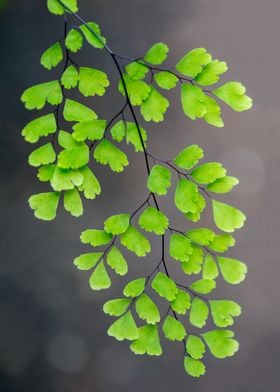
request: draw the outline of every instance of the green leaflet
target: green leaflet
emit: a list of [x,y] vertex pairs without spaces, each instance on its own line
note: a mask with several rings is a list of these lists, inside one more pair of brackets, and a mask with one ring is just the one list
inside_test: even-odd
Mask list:
[[220,253],[227,251],[229,248],[235,245],[235,241],[234,237],[230,234],[219,234],[217,235],[216,235],[213,241],[209,244],[209,248],[214,251]]
[[72,122],[73,121],[77,122],[86,121],[90,121],[98,118],[95,112],[91,109],[82,104],[70,99],[66,99],[63,114],[65,120],[68,121]]
[[164,322],[162,327],[164,335],[166,338],[172,341],[181,341],[185,338],[186,334],[185,328],[184,327],[181,322],[170,316],[167,316],[167,317]]
[[103,253],[101,252],[95,252],[93,253],[89,253],[83,254],[79,256],[74,259],[74,265],[80,270],[89,270],[93,268],[102,258],[103,257]]
[[125,138],[126,132],[126,123],[122,120],[120,121],[119,121],[115,124],[113,126],[110,131],[112,138],[118,142],[120,142]]
[[138,338],[139,337],[139,333],[131,312],[132,311],[129,311],[122,316],[116,321],[112,324],[108,330],[108,335],[113,337],[119,341],[126,340],[134,340]]
[[227,64],[224,62],[216,59],[212,61],[203,67],[202,71],[195,77],[196,82],[201,85],[206,86],[214,84],[219,81],[219,76],[227,71]]
[[151,87],[146,83],[144,81],[138,80],[134,80],[127,75],[128,74],[123,74],[123,81],[121,80],[120,80],[118,89],[120,93],[124,96],[126,96],[126,93],[123,84],[124,81],[126,87],[127,92],[132,105],[135,106],[139,106],[148,98],[151,91]]
[[203,260],[204,254],[203,250],[199,247],[195,245],[191,244],[192,252],[189,256],[187,261],[183,262],[182,265],[182,269],[184,273],[188,275],[197,274],[201,271]]
[[193,335],[189,335],[187,341],[187,343],[186,348],[188,353],[192,358],[197,359],[201,359],[203,356],[205,352],[205,345],[201,339],[201,338],[198,337]]
[[57,42],[49,48],[42,54],[41,59],[41,65],[47,69],[50,70],[55,67],[62,61],[63,57],[63,53],[61,45],[59,42]]
[[201,298],[195,297],[192,302],[192,303],[189,316],[189,320],[192,325],[198,328],[201,328],[205,326],[209,314],[209,310],[205,302],[200,299]]
[[171,172],[166,168],[160,165],[154,165],[152,168],[150,173],[148,177],[147,184],[148,189],[152,192],[159,195],[166,195],[168,189],[171,185]]
[[163,273],[159,271],[153,280],[151,285],[153,289],[157,292],[158,295],[164,298],[168,301],[172,301],[175,299],[178,292],[178,289],[174,281]]
[[241,83],[237,82],[228,82],[220,87],[213,91],[213,94],[218,97],[227,104],[234,110],[239,112],[247,110],[252,107],[252,99],[246,95],[246,89]]
[[182,84],[181,91],[181,99],[182,107],[184,112],[190,119],[194,120],[197,118],[202,118],[206,114],[207,110],[205,103],[205,95],[201,89],[197,86],[192,85],[188,84]]
[[52,179],[54,172],[56,168],[56,165],[52,164],[48,164],[48,165],[43,166],[39,168],[37,176],[40,181],[45,182],[49,181]]
[[226,174],[226,169],[224,168],[223,167],[221,163],[215,162],[207,162],[195,168],[191,173],[191,175],[197,183],[202,184],[207,184],[211,183],[216,180],[225,176]]
[[148,232],[153,232],[158,235],[163,235],[168,227],[169,223],[169,221],[165,214],[161,211],[160,211],[153,207],[149,207],[140,215],[139,220],[139,226],[143,229]]
[[141,295],[143,292],[145,288],[146,280],[145,278],[138,278],[128,283],[125,287],[123,291],[123,293],[126,297],[130,297],[135,298]]
[[64,131],[60,131],[58,140],[61,147],[65,148],[65,150],[61,151],[58,156],[58,166],[63,169],[77,169],[82,167],[86,165],[89,161],[89,148],[85,143],[81,142],[77,142],[73,139],[71,135]]
[[31,87],[24,91],[21,97],[21,101],[25,104],[25,108],[30,110],[35,109],[41,109],[48,103],[51,105],[59,105],[62,101],[63,97],[61,89],[59,82],[57,80],[49,82],[40,84]]
[[219,271],[217,265],[215,261],[211,255],[207,254],[204,261],[202,275],[203,279],[214,279],[219,276]]
[[199,377],[205,374],[206,368],[205,370],[205,366],[202,361],[188,357],[185,357],[184,362],[184,366],[186,373],[193,377]]
[[182,150],[173,160],[175,164],[179,167],[183,169],[188,170],[194,167],[204,155],[202,148],[201,148],[197,145],[190,145]]
[[191,299],[190,295],[186,292],[180,289],[179,288],[177,294],[175,298],[171,303],[171,307],[176,313],[181,315],[185,315],[187,311],[191,306]]
[[66,11],[70,10],[72,12],[76,12],[78,11],[77,0],[63,0],[63,4],[65,5],[65,8],[63,6],[58,0],[47,0],[47,6],[50,12],[56,15],[63,15],[65,12],[66,9]]
[[178,80],[179,80],[177,76],[171,72],[169,71],[160,71],[162,72],[158,72],[155,76],[155,80],[158,86],[164,89],[169,90],[175,87],[176,87]]
[[55,191],[59,191],[72,189],[76,186],[80,186],[83,182],[83,176],[79,170],[63,169],[60,168],[56,166],[54,170],[50,179],[50,183],[52,187]]
[[32,143],[36,143],[41,137],[46,136],[47,136],[56,132],[57,128],[55,117],[53,113],[52,113],[40,117],[30,122],[24,127],[22,131],[22,135],[27,142]]
[[106,38],[102,36],[101,30],[98,24],[97,24],[93,22],[88,22],[87,24],[79,26],[87,42],[94,47],[98,49],[102,49],[104,48],[104,44],[106,44]]
[[188,180],[183,178],[180,178],[177,184],[174,201],[177,208],[181,211],[185,213],[192,212],[190,213],[195,213],[197,210],[198,192],[198,188],[195,184]]
[[56,158],[56,154],[51,143],[48,143],[34,150],[29,156],[28,161],[30,165],[36,167],[54,162]]
[[157,325],[144,325],[138,329],[139,336],[136,340],[131,343],[130,347],[131,351],[136,354],[141,355],[146,354],[152,356],[159,356],[162,354],[162,350],[159,338],[158,329]]
[[134,253],[139,257],[144,257],[149,253],[151,252],[151,247],[149,242],[147,238],[139,231],[134,227],[130,226],[125,233],[121,234],[120,239],[121,244],[129,250]]
[[241,313],[241,307],[236,302],[228,300],[212,300],[208,303],[210,303],[210,308],[214,323],[219,327],[225,327],[233,325],[234,322],[233,317],[238,317]]
[[188,212],[184,214],[186,218],[187,219],[193,222],[197,222],[200,218],[201,214],[204,210],[206,206],[206,202],[205,200],[200,193],[197,194],[196,207],[196,211],[194,212]]
[[83,177],[83,180],[78,189],[82,192],[84,193],[84,197],[91,200],[96,198],[101,192],[101,187],[99,182],[95,176],[90,169],[86,166],[84,166],[84,167],[80,169],[80,173]]
[[107,264],[119,275],[123,276],[127,274],[128,270],[128,266],[126,261],[119,249],[114,246],[112,246],[112,247],[108,253],[107,258]]
[[239,344],[234,338],[233,340],[234,334],[231,330],[214,330],[205,333],[202,335],[212,355],[218,358],[223,358],[232,356],[239,350]]
[[108,233],[103,230],[92,229],[88,229],[84,231],[83,231],[80,236],[81,242],[85,244],[89,244],[95,247],[108,244],[111,240],[112,239],[112,235]]
[[212,192],[215,193],[221,194],[226,193],[231,191],[233,187],[237,185],[239,182],[240,181],[236,178],[231,176],[226,176],[222,178],[220,178],[211,183],[207,185],[207,190]]
[[79,74],[79,84],[78,86],[80,93],[86,97],[96,95],[101,96],[105,94],[106,88],[110,85],[107,75],[102,71],[95,69],[91,68],[81,67]]
[[146,100],[142,103],[141,108],[141,113],[145,121],[149,121],[160,122],[164,120],[164,115],[167,110],[169,106],[169,101],[155,89],[151,88],[149,95]]
[[181,74],[194,78],[202,71],[203,67],[204,66],[211,62],[212,58],[210,54],[203,48],[195,48],[189,52],[177,63],[176,68]]
[[207,294],[213,291],[214,288],[215,290],[216,284],[217,283],[213,280],[209,279],[200,279],[196,281],[189,286],[192,290],[201,294]]
[[219,127],[223,127],[224,125],[223,118],[222,120],[221,113],[221,109],[220,107],[214,98],[205,95],[204,98],[204,104],[206,109],[206,113],[204,114],[203,119],[208,123],[214,126]]
[[115,215],[108,218],[104,223],[104,230],[111,234],[116,235],[122,234],[126,232],[129,226],[130,219],[130,215],[128,214],[118,214],[120,215]]
[[71,52],[75,53],[79,51],[82,47],[83,45],[83,38],[82,34],[78,31],[74,29],[71,29],[68,33],[65,42],[66,48],[70,50]]
[[215,237],[215,233],[211,230],[207,228],[196,228],[198,229],[189,230],[186,234],[192,241],[196,243],[204,246],[208,246],[214,239]]
[[160,314],[157,307],[150,297],[147,294],[143,293],[139,298],[137,301],[135,305],[135,309],[139,318],[145,321],[149,324],[155,324],[159,322],[160,320]]
[[187,262],[189,259],[189,255],[192,253],[193,249],[191,245],[191,241],[185,236],[181,234],[172,234],[170,237],[169,250],[170,256],[176,260],[179,261],[183,262]]
[[97,162],[103,165],[109,165],[112,171],[118,172],[122,172],[124,169],[124,167],[128,166],[129,163],[126,154],[124,153],[110,142],[108,140],[104,139],[98,145],[95,149],[94,153],[94,157]]
[[146,74],[149,72],[149,68],[141,62],[135,61],[126,66],[125,69],[130,78],[134,80],[137,80],[145,78]]
[[160,42],[153,45],[144,56],[144,60],[149,63],[155,65],[159,65],[163,63],[167,57],[169,50],[168,46],[165,44],[161,42]]
[[221,272],[222,275],[225,281],[230,284],[239,284],[245,279],[247,271],[247,267],[246,264],[238,260],[230,258],[222,257],[217,257],[217,259]]
[[112,316],[120,316],[124,313],[125,313],[129,306],[131,302],[131,300],[127,298],[119,298],[121,299],[116,299],[107,301],[104,305],[103,308],[104,313],[109,315]]
[[91,275],[89,281],[91,289],[97,291],[109,288],[111,285],[111,280],[108,274],[104,265],[103,261],[97,265],[97,266],[94,271]]
[[80,195],[77,189],[75,187],[74,189],[66,191],[64,195],[64,206],[65,210],[69,212],[72,216],[78,217],[82,215],[83,213],[83,207]]
[[[143,151],[143,147],[142,142],[143,140],[143,142],[146,147],[147,135],[147,134],[145,130],[141,127],[140,126],[141,137],[141,139],[139,135],[139,131],[135,123],[130,122],[126,122],[124,125],[124,133],[126,136],[126,140],[127,144],[132,144],[134,147],[136,152]],[[119,134],[120,136],[120,132],[119,130]],[[142,137],[142,141],[141,140]]]
[[30,208],[34,210],[34,215],[39,219],[46,221],[50,221],[54,219],[55,219],[59,200],[59,193],[55,192],[49,192],[45,193],[42,193],[34,195],[29,198],[29,202]]
[[64,88],[69,89],[75,88],[77,86],[79,79],[79,74],[76,68],[72,65],[71,65],[67,67],[63,73],[61,79],[61,84],[62,84]]
[[74,125],[73,128],[74,131],[72,135],[75,140],[78,141],[83,141],[87,140],[94,141],[101,140],[103,137],[107,122],[106,120],[92,120],[90,121],[82,121]]
[[230,233],[242,227],[243,227],[246,217],[241,211],[234,207],[230,205],[220,202],[216,200],[212,200],[213,216],[215,223],[219,229]]

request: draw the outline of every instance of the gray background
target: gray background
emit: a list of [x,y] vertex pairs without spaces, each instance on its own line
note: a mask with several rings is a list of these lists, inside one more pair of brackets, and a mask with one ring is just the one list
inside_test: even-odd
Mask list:
[[[234,358],[221,361],[207,358],[207,376],[197,381],[185,375],[182,366],[182,348],[180,344],[166,344],[166,354],[162,358],[135,357],[124,343],[120,344],[107,336],[105,330],[111,320],[102,314],[101,305],[106,299],[119,296],[122,280],[117,278],[110,292],[94,293],[88,288],[87,274],[74,270],[72,259],[86,249],[79,244],[79,231],[89,227],[98,227],[109,214],[134,209],[145,197],[145,171],[141,154],[135,155],[130,148],[131,165],[124,174],[114,175],[105,168],[96,167],[95,171],[101,180],[104,194],[93,202],[86,203],[86,212],[83,218],[76,220],[60,211],[56,222],[46,223],[34,219],[26,201],[29,195],[46,189],[43,184],[38,184],[35,171],[27,166],[27,155],[33,148],[22,140],[19,130],[36,114],[26,112],[19,102],[19,96],[26,87],[50,78],[38,63],[41,52],[63,33],[63,20],[47,14],[43,1],[2,1],[0,20],[1,69],[0,77],[1,95],[1,165],[1,205],[0,346],[0,390],[4,392],[25,391],[58,392],[117,391],[190,390],[194,392],[227,391],[279,392],[280,317],[279,312],[279,193],[280,187],[279,164],[279,69],[280,65],[279,32],[280,1],[276,0],[184,0],[160,0],[153,2],[146,0],[81,0],[80,13],[101,24],[103,31],[114,50],[133,56],[141,56],[152,43],[163,40],[171,47],[170,64],[175,63],[180,56],[193,47],[204,46],[215,56],[228,62],[230,69],[226,78],[241,80],[256,103],[251,111],[239,114],[224,108],[225,128],[217,129],[200,121],[192,122],[184,117],[179,108],[178,92],[171,95],[172,106],[163,125],[147,126],[151,150],[157,156],[169,158],[185,145],[198,142],[205,149],[207,160],[221,160],[241,181],[240,185],[226,200],[237,205],[246,212],[248,219],[246,227],[236,234],[237,246],[230,254],[245,260],[250,267],[247,281],[238,287],[227,287],[221,283],[217,295],[235,299],[243,305],[243,314],[234,327],[242,348]],[[109,57],[88,47],[80,57],[81,64],[105,68],[109,72],[114,86],[118,78]],[[120,97],[111,90],[106,97],[92,101],[100,116],[112,116],[122,104]],[[130,257],[131,276],[150,266],[153,256],[141,262]],[[172,208],[171,202],[162,200],[168,213],[175,214],[177,227],[185,228],[186,224]],[[210,225],[208,214],[204,223]]]

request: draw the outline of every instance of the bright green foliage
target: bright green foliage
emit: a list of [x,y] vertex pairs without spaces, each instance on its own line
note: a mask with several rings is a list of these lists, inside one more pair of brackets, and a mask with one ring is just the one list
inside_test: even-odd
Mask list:
[[188,357],[185,357],[184,362],[184,366],[186,373],[193,377],[199,377],[205,374],[206,368],[205,370],[205,366],[202,361]]
[[147,294],[143,293],[136,302],[135,309],[139,317],[140,318],[145,321],[149,324],[155,324],[159,322],[160,320],[160,314],[157,307],[150,297]]
[[191,299],[190,295],[186,292],[180,289],[179,288],[177,294],[175,298],[171,303],[171,307],[176,313],[181,315],[185,315],[187,311],[191,306]]
[[56,15],[62,15],[65,13],[65,9],[67,11],[76,12],[78,11],[77,0],[63,0],[62,2],[65,6],[65,7],[57,0],[47,0],[47,5],[50,12]]
[[30,208],[34,210],[35,217],[36,217],[45,221],[50,221],[54,219],[55,219],[59,200],[59,193],[55,192],[46,192],[48,193],[43,193],[34,195],[29,198],[29,202]]
[[178,80],[179,80],[177,76],[171,72],[169,71],[164,71],[157,73],[155,76],[155,80],[158,86],[164,89],[169,90],[175,87],[176,87]]
[[123,80],[120,80],[119,86],[119,90],[122,95],[126,97],[126,93],[123,85],[123,81],[125,83],[127,92],[132,105],[137,106],[139,106],[148,98],[151,91],[151,87],[146,83],[143,81],[139,80],[135,80],[131,78],[126,74],[123,74]]
[[111,285],[111,280],[108,274],[104,265],[103,261],[99,263],[90,277],[89,282],[91,289],[97,291],[109,288]]
[[91,68],[81,67],[79,75],[79,90],[85,97],[92,96],[96,95],[101,96],[105,94],[106,89],[109,85],[109,81],[106,74],[99,70]]
[[206,202],[202,195],[199,193],[197,193],[196,208],[195,212],[188,212],[184,214],[186,218],[187,219],[193,222],[197,222],[200,218],[201,214],[205,208],[206,206]]
[[239,345],[237,341],[234,338],[233,340],[234,334],[231,330],[214,330],[205,333],[202,335],[212,355],[213,355],[217,358],[223,358],[232,356],[238,351]]
[[178,292],[178,289],[174,281],[162,272],[158,272],[154,279],[153,280],[151,285],[154,290],[156,291],[158,295],[164,298],[168,301],[172,301],[175,299]]
[[151,247],[149,242],[147,238],[139,231],[134,227],[133,226],[129,226],[129,227],[124,234],[122,234],[120,238],[121,244],[129,250],[134,253],[139,257],[144,257],[151,251]]
[[79,170],[80,173],[83,177],[83,181],[79,187],[78,189],[84,193],[84,197],[91,200],[97,198],[95,197],[101,193],[101,189],[100,184],[99,182],[90,169],[86,166],[85,166]]
[[189,286],[192,290],[201,294],[207,294],[213,291],[213,290],[216,286],[216,282],[214,280],[208,279],[200,279],[196,281]]
[[198,229],[189,230],[186,234],[192,241],[198,244],[205,246],[209,245],[214,239],[215,237],[215,233],[211,230],[207,228],[196,228]]
[[67,49],[74,53],[78,52],[82,47],[83,45],[83,38],[82,34],[78,31],[74,29],[71,29],[68,33],[65,41],[65,45]]
[[91,109],[82,104],[70,99],[66,99],[66,100],[63,113],[64,119],[67,121],[73,121],[77,122],[86,121],[90,121],[96,119],[97,117],[96,113]]
[[94,157],[97,162],[103,165],[109,165],[110,169],[113,171],[118,172],[122,172],[124,169],[124,167],[128,166],[129,163],[126,154],[119,149],[106,139],[103,139],[98,145],[95,150],[94,153]]
[[126,123],[122,120],[120,121],[119,121],[112,127],[110,131],[111,133],[112,138],[118,142],[120,142],[125,138],[126,132]]
[[217,83],[219,80],[219,76],[227,71],[227,65],[225,62],[217,60],[213,60],[204,67],[203,68],[201,72],[197,75],[195,79],[198,84],[205,86],[211,85]]
[[169,170],[163,166],[159,165],[154,165],[151,171],[147,181],[147,186],[150,191],[159,195],[166,195],[168,189],[171,185],[171,174]]
[[59,191],[72,189],[76,186],[80,186],[83,182],[83,177],[79,170],[63,169],[60,168],[56,166],[53,171],[50,180],[50,184],[52,188],[56,191]]
[[144,56],[144,60],[149,63],[155,65],[159,65],[163,63],[167,57],[169,50],[168,46],[165,44],[161,42],[160,42],[153,45]]
[[234,322],[233,317],[238,317],[241,313],[241,307],[236,302],[228,300],[211,300],[209,303],[214,323],[219,327],[225,327],[233,325]]
[[194,78],[202,71],[203,67],[204,66],[211,62],[212,58],[210,54],[203,48],[196,48],[187,53],[178,63],[176,66],[176,68],[181,74]]
[[205,103],[205,95],[201,89],[197,86],[187,84],[183,84],[181,88],[181,100],[184,113],[191,119],[194,120],[197,118],[201,118],[206,114],[207,110],[204,101]]
[[161,211],[160,211],[153,207],[148,207],[141,215],[139,219],[139,226],[143,229],[148,232],[153,232],[158,235],[163,235],[168,227],[169,223],[168,219],[165,214]]
[[162,354],[162,350],[159,338],[158,329],[157,325],[145,325],[139,328],[138,327],[139,337],[135,341],[131,343],[130,348],[135,354],[141,355],[146,354],[152,356],[159,356]]
[[78,141],[83,141],[88,140],[93,141],[98,140],[102,140],[106,126],[107,123],[106,120],[93,120],[89,121],[83,121],[78,123],[73,126],[74,131],[72,135],[75,140]]
[[63,88],[70,89],[74,88],[77,86],[79,78],[79,74],[76,68],[72,65],[70,65],[70,66],[66,68],[62,75],[61,80],[61,84],[65,87]]
[[[60,131],[59,136],[59,143],[61,147],[65,148],[65,150],[62,150],[58,156],[58,166],[63,169],[76,169],[80,168],[84,166],[88,163],[89,159],[89,150],[86,144],[82,142],[78,142],[73,139],[71,135],[64,131]],[[66,144],[63,143],[66,141]]]
[[129,226],[130,216],[129,214],[118,214],[120,215],[115,215],[108,218],[104,223],[104,229],[109,233],[116,235],[122,234],[126,232]]
[[145,288],[146,281],[145,278],[138,278],[128,283],[125,287],[123,291],[123,293],[126,297],[130,297],[135,298],[141,295],[143,292]]
[[219,276],[219,271],[216,263],[212,256],[209,254],[207,254],[204,261],[202,275],[203,279],[214,279]]
[[95,252],[93,253],[89,253],[83,254],[76,258],[75,257],[74,264],[79,270],[89,270],[93,268],[102,258],[103,254],[102,252]]
[[191,173],[191,175],[197,183],[202,184],[207,184],[211,183],[216,180],[225,176],[226,174],[226,169],[224,169],[221,163],[215,162],[207,162],[209,163],[205,163],[200,166],[196,167]]
[[82,243],[87,244],[89,244],[95,247],[108,244],[111,240],[112,239],[112,235],[103,230],[92,229],[88,229],[84,231],[83,231],[80,238]]
[[241,211],[234,207],[230,205],[220,202],[216,200],[212,200],[213,213],[213,217],[216,224],[218,228],[226,232],[230,233],[237,229],[243,227],[246,217]]
[[195,297],[192,302],[192,303],[189,316],[189,320],[192,325],[198,328],[201,328],[205,326],[209,314],[209,310],[205,302],[198,297]]
[[206,112],[203,117],[204,120],[211,125],[218,127],[223,127],[224,123],[221,117],[221,109],[216,100],[211,97],[205,95],[204,98],[204,103],[206,110]]
[[160,122],[164,120],[164,115],[167,110],[169,106],[169,102],[164,96],[159,93],[156,89],[152,88],[147,99],[142,103],[141,108],[141,113],[145,120],[148,121]]
[[189,259],[189,255],[192,253],[193,249],[191,243],[191,241],[185,236],[181,234],[172,234],[170,237],[169,250],[170,256],[176,260],[179,261],[183,262],[187,262]]
[[22,136],[26,139],[24,140],[30,143],[36,143],[39,139],[40,137],[47,136],[56,132],[57,127],[55,117],[53,113],[50,114],[46,115],[45,115],[38,118],[30,122],[24,127],[22,131]]
[[61,45],[59,42],[57,42],[45,51],[41,57],[41,65],[47,69],[50,70],[55,67],[62,61],[63,57],[63,53]]
[[80,26],[80,28],[87,42],[95,48],[99,49],[103,49],[106,42],[106,40],[104,36],[103,38],[99,25],[93,22],[87,22],[89,23]]
[[113,337],[119,341],[126,340],[134,340],[138,338],[139,337],[139,333],[131,312],[132,311],[129,311],[112,324],[108,330],[108,335]]
[[237,284],[241,282],[245,279],[247,271],[247,267],[246,264],[238,260],[230,258],[222,257],[217,257],[217,258],[222,275],[225,281],[230,284]]
[[182,269],[186,275],[198,274],[201,270],[203,261],[204,254],[203,251],[200,247],[193,244],[191,244],[192,252],[189,256],[187,261],[183,262],[182,265]]
[[174,318],[168,315],[164,322],[162,327],[164,335],[166,338],[172,341],[182,341],[186,335],[186,332],[184,327],[182,323]]
[[236,178],[231,176],[226,176],[222,178],[220,178],[218,179],[213,182],[207,186],[207,190],[211,191],[212,192],[221,194],[230,192],[234,186],[236,186],[239,182],[240,181]]
[[179,167],[183,169],[188,170],[195,166],[204,155],[204,153],[202,149],[197,145],[190,145],[182,150],[173,160],[175,164]]
[[138,61],[134,61],[126,66],[125,69],[127,73],[131,79],[136,80],[143,79],[149,71],[149,68],[145,65],[142,63]]
[[235,241],[234,237],[230,234],[219,234],[217,235],[216,235],[213,241],[209,244],[209,248],[214,251],[220,253],[227,251],[229,248],[235,245]]
[[36,85],[29,88],[23,93],[21,97],[21,101],[25,104],[26,109],[32,110],[33,109],[41,109],[48,103],[51,105],[59,105],[62,101],[63,98],[61,88],[59,83],[56,79],[55,81],[53,81]]
[[65,210],[69,212],[73,216],[78,217],[82,215],[83,213],[83,207],[80,195],[77,189],[75,187],[74,189],[66,191],[64,195],[64,206]]
[[205,352],[205,345],[201,339],[201,338],[198,337],[193,335],[189,335],[187,341],[186,348],[188,353],[192,358],[197,359],[201,359],[203,356]]
[[111,316],[120,316],[125,313],[129,306],[131,302],[131,300],[127,298],[119,298],[121,299],[116,299],[107,301],[104,305],[103,308],[104,313],[105,313]]
[[54,162],[56,158],[56,154],[51,143],[47,143],[33,151],[29,156],[28,161],[31,166],[37,167]]
[[[136,152],[143,151],[143,147],[142,142],[143,141],[144,146],[147,139],[147,134],[145,130],[141,127],[140,126],[141,137],[141,139],[139,135],[139,131],[135,123],[130,122],[126,122],[123,126],[124,130],[124,137],[126,134],[126,140],[127,144],[132,144],[134,147]],[[120,137],[121,133],[120,132],[120,125],[118,129],[117,127],[118,134],[116,135]],[[142,141],[141,140],[142,137]]]
[[196,185],[192,182],[186,179],[182,178],[180,178],[177,184],[174,201],[177,208],[184,213],[188,213],[189,212],[194,213],[197,211],[198,189]]
[[213,94],[220,98],[223,101],[229,105],[233,110],[241,112],[250,109],[252,106],[252,99],[246,95],[246,89],[241,83],[237,82],[229,82],[213,91]]
[[122,276],[127,274],[128,270],[128,266],[126,261],[119,249],[114,246],[113,245],[111,249],[108,253],[107,258],[107,263],[111,268],[115,270],[116,273]]

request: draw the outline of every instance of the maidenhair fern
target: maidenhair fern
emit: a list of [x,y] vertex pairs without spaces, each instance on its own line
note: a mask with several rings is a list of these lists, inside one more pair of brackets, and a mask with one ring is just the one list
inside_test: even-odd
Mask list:
[[[236,242],[230,233],[243,226],[246,216],[235,207],[220,201],[220,195],[231,191],[238,182],[219,162],[201,162],[204,155],[203,149],[196,145],[185,146],[172,160],[159,159],[148,152],[148,132],[140,124],[137,106],[144,121],[162,122],[170,103],[162,90],[180,89],[183,112],[192,120],[199,118],[216,127],[223,127],[220,104],[221,100],[235,111],[245,111],[253,105],[242,83],[233,81],[211,88],[227,70],[226,63],[213,58],[203,47],[190,50],[172,69],[161,66],[168,56],[169,48],[163,43],[154,44],[142,58],[132,59],[113,52],[96,23],[84,21],[78,14],[77,0],[47,0],[47,7],[52,14],[64,16],[64,39],[52,44],[41,56],[41,65],[49,71],[62,64],[59,79],[32,86],[24,92],[21,99],[27,109],[41,110],[46,106],[47,110],[24,127],[22,134],[28,143],[41,143],[29,156],[30,165],[38,168],[38,179],[51,185],[47,191],[30,197],[29,203],[37,218],[49,221],[55,219],[60,199],[63,199],[65,210],[77,217],[83,214],[82,196],[94,200],[101,192],[100,182],[90,168],[90,162],[94,160],[102,165],[108,165],[113,172],[122,172],[129,163],[127,155],[122,150],[122,143],[131,144],[136,152],[141,152],[144,156],[147,173],[147,197],[133,213],[125,212],[106,218],[104,227],[86,229],[81,236],[81,241],[94,249],[89,253],[84,253],[75,259],[74,264],[80,270],[90,271],[89,284],[94,291],[111,287],[110,269],[120,276],[126,275],[129,263],[122,254],[125,248],[140,258],[145,257],[151,252],[150,235],[158,236],[162,246],[156,265],[151,264],[150,273],[125,283],[123,291],[118,298],[107,301],[103,306],[104,313],[117,318],[108,329],[108,334],[120,341],[130,340],[130,348],[135,354],[162,355],[162,338],[184,342],[184,368],[190,376],[199,377],[205,373],[205,366],[202,360],[207,348],[217,359],[232,356],[239,348],[230,327],[241,312],[240,306],[231,300],[210,299],[206,296],[216,289],[216,279],[220,276],[228,283],[234,285],[244,281],[247,269],[243,262],[223,255]],[[86,42],[91,48],[105,50],[115,65],[120,78],[118,89],[124,101],[119,111],[110,120],[100,119],[93,108],[68,97],[68,90],[77,88],[83,97],[103,96],[110,82],[106,73],[87,64],[79,65],[73,60],[73,54],[81,50]],[[169,194],[172,182],[177,185],[173,196],[176,207],[186,218],[186,227],[181,230],[170,225],[169,218],[160,206],[159,197]],[[198,222],[208,201],[211,205],[214,222],[220,231],[216,232],[208,228],[189,226],[187,222]],[[182,267],[182,285],[172,275],[172,262]],[[209,331],[202,330],[211,317],[216,328]],[[166,310],[158,309],[159,296],[166,305]],[[125,119],[129,112],[133,121]]]

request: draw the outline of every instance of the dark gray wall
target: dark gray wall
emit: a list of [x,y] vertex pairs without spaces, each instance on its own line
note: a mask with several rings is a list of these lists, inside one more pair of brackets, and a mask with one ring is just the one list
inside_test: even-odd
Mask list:
[[[119,295],[120,281],[114,285],[110,293],[94,293],[88,288],[87,275],[73,269],[72,258],[84,250],[79,243],[79,234],[82,229],[97,226],[110,214],[133,209],[144,197],[145,172],[141,155],[133,156],[130,168],[123,174],[116,176],[104,168],[96,169],[103,185],[103,197],[86,205],[86,215],[78,221],[61,212],[55,222],[45,223],[34,219],[26,201],[29,195],[44,190],[44,186],[37,183],[34,170],[28,167],[26,161],[32,146],[26,145],[20,135],[21,128],[34,114],[26,112],[19,102],[20,93],[29,85],[49,78],[37,61],[43,50],[62,34],[62,20],[48,14],[42,1],[23,1],[9,0],[1,12],[0,19],[1,71],[0,75],[1,173],[1,202],[0,347],[0,390],[4,392],[27,391],[53,392],[126,391],[175,391],[214,392],[279,392],[280,315],[279,296],[279,193],[280,187],[279,162],[279,69],[280,65],[279,32],[280,1],[276,0],[195,0],[160,0],[153,2],[146,0],[81,0],[80,13],[100,23],[113,48],[125,54],[136,56],[143,54],[149,45],[161,39],[172,47],[171,56],[174,63],[180,56],[193,47],[204,46],[216,57],[227,60],[230,68],[228,77],[243,81],[256,104],[251,111],[240,114],[224,109],[225,129],[216,129],[198,121],[194,123],[186,119],[177,108],[178,98],[174,95],[173,106],[164,125],[149,127],[150,147],[158,157],[172,157],[184,144],[197,143],[204,146],[208,160],[221,160],[242,182],[227,200],[237,205],[247,213],[248,221],[245,229],[237,233],[237,247],[231,254],[247,261],[250,269],[247,281],[239,287],[222,287],[219,294],[236,300],[243,304],[243,314],[234,327],[241,344],[241,351],[232,359],[222,361],[207,359],[208,372],[205,377],[197,381],[185,376],[182,367],[182,347],[178,344],[167,345],[166,355],[158,359],[133,356],[125,344],[120,344],[106,336],[105,329],[110,321],[102,313],[101,307],[105,299]],[[104,66],[110,74],[115,72],[108,57],[100,53],[89,50],[80,59],[86,65]],[[121,104],[120,96],[113,95],[95,101],[96,108],[103,115],[116,112]],[[139,261],[131,259],[132,273],[143,268]],[[184,227],[178,215],[177,226]]]

